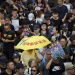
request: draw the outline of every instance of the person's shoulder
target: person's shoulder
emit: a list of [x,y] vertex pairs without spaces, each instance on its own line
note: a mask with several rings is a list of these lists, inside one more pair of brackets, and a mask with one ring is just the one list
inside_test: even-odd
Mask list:
[[63,5],[62,7],[67,9],[67,6]]

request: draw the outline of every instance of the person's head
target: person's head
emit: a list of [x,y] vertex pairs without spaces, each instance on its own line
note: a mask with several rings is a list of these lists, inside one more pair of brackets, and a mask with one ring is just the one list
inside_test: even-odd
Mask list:
[[41,26],[42,31],[43,30],[46,30],[47,28],[47,26],[44,22]]
[[18,63],[16,66],[16,70],[19,75],[24,75],[25,68],[23,64],[22,63]]
[[29,67],[37,67],[37,61],[34,59],[30,59],[28,63]]
[[52,14],[54,19],[58,19],[59,17],[59,13],[56,11],[54,11],[53,14]]
[[8,69],[12,71],[14,70],[14,62],[12,61],[8,61],[7,66],[6,70],[7,69]]
[[23,31],[26,32],[30,31],[30,29],[29,25],[24,25],[24,27]]
[[4,30],[7,31],[11,30],[10,24],[5,24],[4,26]]
[[58,0],[58,4],[61,5],[63,5],[63,0]]
[[31,75],[36,75],[37,73],[37,68],[36,67],[32,67],[31,70]]
[[4,55],[0,55],[0,68],[6,68],[7,61],[8,61],[6,57]]
[[8,18],[5,18],[5,24],[10,24],[11,23],[10,18],[6,17]]
[[17,17],[18,12],[16,11],[18,10],[14,9],[12,11],[12,15],[14,18]]
[[49,61],[52,57],[52,55],[50,51],[48,49],[46,52],[46,59]]
[[53,28],[53,33],[54,35],[58,33],[58,28],[56,27]]
[[70,38],[71,44],[74,45],[75,45],[75,35],[72,35]]
[[40,28],[39,27],[35,27],[34,30],[34,31],[37,35],[40,31]]
[[19,63],[20,61],[20,54],[18,53],[14,53],[13,55],[13,59],[14,63]]
[[65,47],[67,44],[67,38],[64,36],[62,36],[59,41],[62,47]]

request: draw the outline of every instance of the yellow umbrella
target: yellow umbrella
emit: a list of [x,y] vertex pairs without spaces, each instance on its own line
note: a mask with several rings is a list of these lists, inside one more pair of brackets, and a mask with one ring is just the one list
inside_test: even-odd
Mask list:
[[42,48],[45,46],[46,46],[51,43],[46,37],[42,36],[33,36],[31,37],[30,37],[26,40],[23,38],[20,42],[15,48],[18,49],[29,50],[33,49]]

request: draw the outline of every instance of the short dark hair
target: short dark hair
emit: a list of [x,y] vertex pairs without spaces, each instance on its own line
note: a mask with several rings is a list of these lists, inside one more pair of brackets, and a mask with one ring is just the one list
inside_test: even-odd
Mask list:
[[8,63],[12,63],[10,62],[14,63],[12,60],[8,60],[6,66],[6,67],[10,64]]
[[59,40],[60,42],[61,39],[65,39],[67,42],[67,38],[65,36],[61,36]]
[[18,10],[17,9],[13,9],[12,12],[16,12],[14,11],[18,12]]
[[16,63],[16,69],[18,70],[22,68],[23,69],[24,69],[24,65],[22,63],[18,63],[17,65]]

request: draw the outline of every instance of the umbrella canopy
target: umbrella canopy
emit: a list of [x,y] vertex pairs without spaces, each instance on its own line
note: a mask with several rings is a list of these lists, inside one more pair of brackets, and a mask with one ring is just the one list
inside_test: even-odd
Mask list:
[[42,36],[34,36],[30,37],[26,40],[24,37],[20,42],[15,48],[18,49],[29,50],[33,49],[42,48],[46,46],[51,43],[46,37]]

